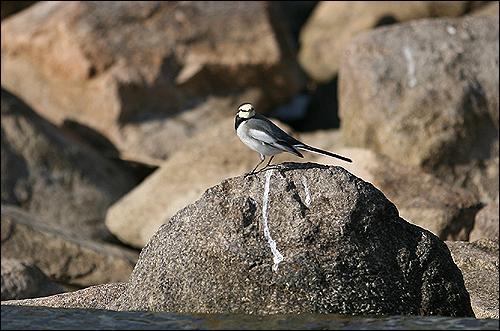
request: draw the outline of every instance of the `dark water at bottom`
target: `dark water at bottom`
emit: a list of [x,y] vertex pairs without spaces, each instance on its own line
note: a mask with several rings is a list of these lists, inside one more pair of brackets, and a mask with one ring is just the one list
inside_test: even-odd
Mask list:
[[118,312],[102,310],[64,309],[37,307],[27,307],[7,306],[1,305],[1,330],[13,329],[20,330],[33,329],[44,330],[69,329],[73,330],[80,329],[121,329],[125,330],[158,329],[172,330],[185,329],[189,330],[196,329],[231,330],[235,329],[244,330],[268,329],[275,330],[311,329],[320,330],[338,329],[343,330],[375,330],[379,329],[396,330],[499,330],[499,319],[485,319],[438,317],[410,316],[351,316],[327,314],[273,315],[264,317],[249,315],[201,314],[186,314],[147,312]]

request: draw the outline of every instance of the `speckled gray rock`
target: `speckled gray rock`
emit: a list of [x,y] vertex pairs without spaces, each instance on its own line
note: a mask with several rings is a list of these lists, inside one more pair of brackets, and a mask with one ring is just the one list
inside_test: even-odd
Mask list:
[[285,163],[252,176],[230,178],[207,190],[199,200],[181,210],[157,231],[142,251],[125,293],[106,307],[113,310],[140,310],[200,313],[245,313],[262,315],[282,313],[400,314],[429,315],[474,316],[461,272],[454,263],[445,243],[430,232],[413,225],[399,217],[397,209],[378,189],[339,167],[310,164]]
[[22,299],[47,296],[65,292],[62,287],[58,284],[50,280],[40,269],[36,264],[30,261],[24,261],[1,258],[1,300]]
[[455,241],[447,241],[446,243],[450,250],[454,261],[461,270],[463,274],[465,285],[470,294],[472,308],[477,318],[490,318],[499,319],[499,243],[498,238],[483,238],[473,242]]
[[2,301],[1,305],[24,306],[39,306],[56,308],[77,309],[105,309],[106,305],[120,296],[127,287],[127,283],[121,282],[93,286],[72,292],[57,294],[46,297],[27,299]]

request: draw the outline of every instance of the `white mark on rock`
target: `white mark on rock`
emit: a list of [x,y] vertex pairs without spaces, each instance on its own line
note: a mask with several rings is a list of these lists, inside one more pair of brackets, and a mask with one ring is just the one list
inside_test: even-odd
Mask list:
[[447,25],[447,32],[451,35],[455,35],[457,31],[454,27],[449,25],[448,27]]
[[302,183],[304,187],[305,193],[305,203],[308,207],[310,205],[311,199],[307,184],[307,180],[303,175],[301,178]]
[[403,51],[408,63],[408,70],[407,68],[409,78],[408,82],[408,86],[411,88],[416,86],[417,82],[415,75],[415,68],[414,61],[411,50],[409,46],[403,46]]
[[263,204],[262,211],[263,219],[264,235],[269,244],[274,257],[273,260],[274,264],[271,270],[276,271],[280,262],[284,259],[282,255],[276,248],[276,242],[272,239],[270,235],[269,230],[267,223],[267,210],[268,200],[270,185],[270,179],[272,175],[273,171],[272,169],[266,171],[266,180],[263,199]]

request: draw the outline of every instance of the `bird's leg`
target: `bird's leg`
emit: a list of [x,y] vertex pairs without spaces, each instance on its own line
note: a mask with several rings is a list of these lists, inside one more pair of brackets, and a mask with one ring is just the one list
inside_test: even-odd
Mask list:
[[[246,174],[245,173],[245,177],[249,175],[255,174],[254,173],[258,166],[264,162],[265,158],[265,157],[262,153],[261,155],[261,161],[256,165],[252,171]],[[271,158],[272,160],[272,157]]]
[[272,155],[269,160],[267,164],[263,169],[267,168],[270,164],[271,162],[274,157],[274,155]]

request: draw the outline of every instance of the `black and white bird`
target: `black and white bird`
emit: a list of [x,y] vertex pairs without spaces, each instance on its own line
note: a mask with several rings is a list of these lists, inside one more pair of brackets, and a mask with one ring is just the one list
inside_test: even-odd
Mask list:
[[254,107],[249,103],[244,103],[239,106],[235,121],[235,127],[237,135],[243,143],[251,149],[259,153],[261,157],[261,160],[249,174],[253,174],[259,165],[263,163],[266,156],[270,156],[268,163],[263,169],[269,166],[274,156],[283,152],[288,152],[302,158],[304,156],[297,150],[303,150],[340,159],[350,163],[352,160],[346,157],[316,148],[305,144],[292,137],[285,132],[268,119],[260,114],[256,113]]

